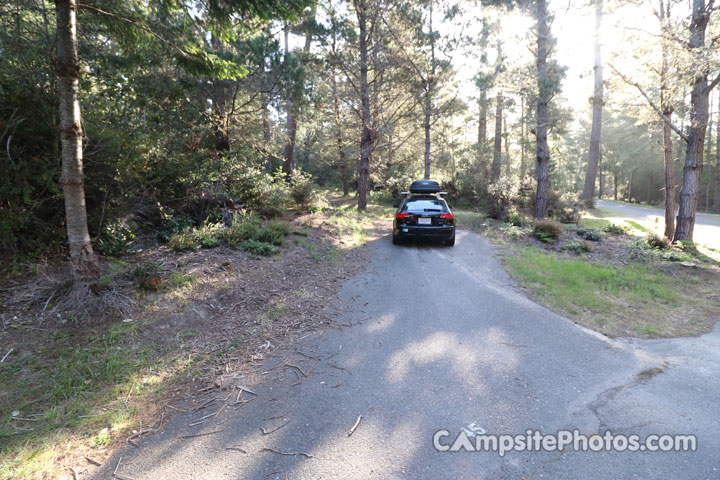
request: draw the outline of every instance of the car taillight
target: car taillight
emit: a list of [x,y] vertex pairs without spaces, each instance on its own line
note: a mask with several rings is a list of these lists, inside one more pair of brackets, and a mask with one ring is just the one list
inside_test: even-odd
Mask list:
[[454,219],[454,215],[450,213],[443,213],[439,216],[442,218],[448,220],[452,220]]
[[410,214],[406,212],[401,212],[396,214],[396,219],[402,219],[409,218],[410,216]]

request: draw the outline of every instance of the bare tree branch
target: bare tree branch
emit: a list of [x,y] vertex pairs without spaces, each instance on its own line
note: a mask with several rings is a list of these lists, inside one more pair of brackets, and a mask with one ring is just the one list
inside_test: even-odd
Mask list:
[[614,73],[618,75],[626,84],[636,87],[638,90],[656,112],[668,126],[686,142],[689,143],[689,138],[676,126],[672,122],[657,106],[638,83],[629,79],[616,69],[615,67],[611,62],[610,66]]

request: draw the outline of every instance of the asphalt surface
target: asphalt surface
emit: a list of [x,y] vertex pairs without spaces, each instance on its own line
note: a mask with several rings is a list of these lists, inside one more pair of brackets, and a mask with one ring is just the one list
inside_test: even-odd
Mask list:
[[[614,215],[611,217],[619,220],[628,219],[636,221],[648,228],[661,232],[664,230],[664,210],[658,208],[630,205],[625,203],[602,200],[596,202],[598,207],[612,211]],[[694,241],[715,249],[720,249],[720,215],[704,213],[697,213],[693,237]]]
[[[454,248],[432,245],[392,245],[389,236],[371,243],[372,259],[367,271],[348,281],[340,297],[350,308],[337,324],[355,325],[313,334],[265,359],[254,374],[239,380],[257,396],[244,392],[240,398],[253,400],[245,405],[225,407],[216,418],[191,428],[188,424],[215,411],[218,406],[173,417],[160,433],[138,440],[139,448],[129,446],[116,454],[94,478],[109,478],[120,458],[119,476],[134,479],[373,479],[569,479],[592,478],[633,479],[720,479],[720,410],[720,329],[699,338],[654,341],[610,340],[588,331],[534,303],[519,293],[501,266],[487,240],[473,233],[459,232]],[[451,443],[464,427],[471,438],[476,434],[524,434],[530,428],[550,434],[565,428],[587,434],[679,434],[697,434],[697,451],[693,452],[521,452],[438,452],[433,446],[433,433],[444,429],[451,433],[442,443]],[[284,455],[264,449],[312,455]],[[352,435],[348,433],[362,414],[362,419]],[[224,390],[207,394],[227,398]],[[182,439],[180,435],[210,434]]]

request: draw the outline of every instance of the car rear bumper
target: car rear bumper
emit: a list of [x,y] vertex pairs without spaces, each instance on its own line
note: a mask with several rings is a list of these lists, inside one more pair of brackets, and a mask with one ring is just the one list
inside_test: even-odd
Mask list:
[[421,238],[443,240],[453,239],[455,230],[454,226],[407,226],[399,225],[394,230],[394,235],[399,238],[416,239]]

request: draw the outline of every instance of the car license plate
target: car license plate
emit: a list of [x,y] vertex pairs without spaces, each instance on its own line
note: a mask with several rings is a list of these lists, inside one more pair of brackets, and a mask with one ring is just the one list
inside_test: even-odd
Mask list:
[[419,218],[418,221],[418,225],[431,225],[431,218]]

